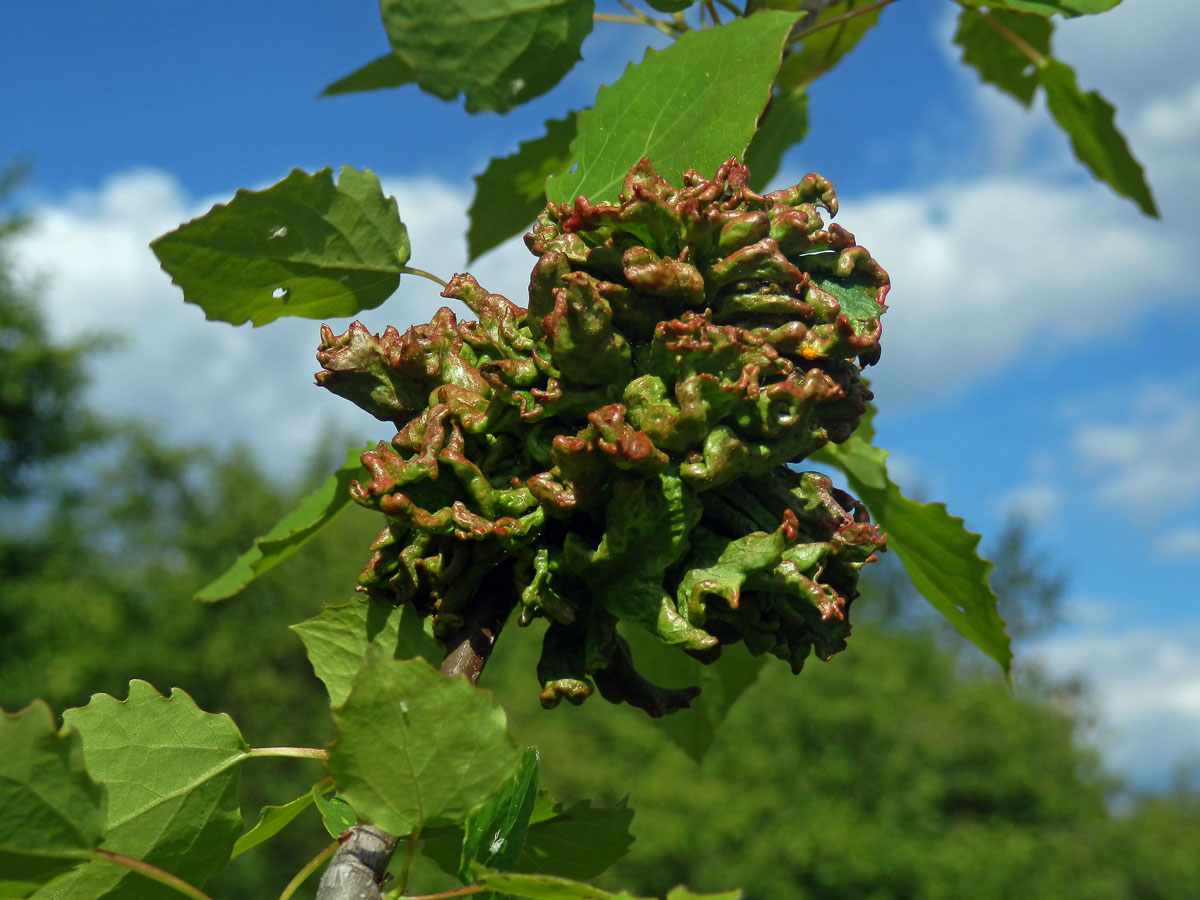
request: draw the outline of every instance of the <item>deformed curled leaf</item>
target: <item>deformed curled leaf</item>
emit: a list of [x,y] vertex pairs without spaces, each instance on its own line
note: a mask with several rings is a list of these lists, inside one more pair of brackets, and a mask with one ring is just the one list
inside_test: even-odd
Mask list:
[[749,190],[746,168],[729,159],[710,178],[689,170],[676,188],[643,160],[628,171],[618,202],[550,203],[525,240],[536,257],[527,309],[486,291],[469,275],[456,276],[442,295],[462,301],[479,318],[462,322],[445,307],[429,323],[373,335],[356,322],[342,336],[323,330],[318,382],[400,429],[395,438],[362,455],[370,477],[351,484],[354,500],[387,516],[359,585],[376,600],[404,604],[431,618],[433,635],[447,644],[487,597],[507,591],[522,624],[549,618],[538,670],[542,704],[579,703],[595,691],[659,716],[690,704],[695,687],[661,688],[639,674],[618,622],[642,627],[662,643],[711,662],[723,645],[743,640],[753,655],[774,654],[798,671],[811,652],[825,659],[844,647],[859,570],[883,543],[858,503],[823,476],[788,468],[825,444],[849,438],[871,399],[860,370],[877,359],[888,276],[847,231],[821,218],[837,209],[831,185],[817,174],[766,196]]
[[297,169],[276,185],[261,191],[239,190],[229,204],[214,206],[208,213],[151,242],[162,267],[183,290],[185,301],[200,305],[208,319],[240,324],[248,320],[257,327],[287,315],[314,318],[345,317],[378,306],[394,292],[411,252],[406,228],[400,220],[394,198],[385,198],[375,174],[345,166],[336,183],[329,167],[311,175]]

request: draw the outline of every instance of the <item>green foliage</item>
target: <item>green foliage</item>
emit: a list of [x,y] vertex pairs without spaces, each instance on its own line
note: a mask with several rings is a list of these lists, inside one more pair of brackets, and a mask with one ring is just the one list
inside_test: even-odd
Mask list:
[[[104,437],[97,423],[81,401],[87,382],[85,367],[91,355],[104,347],[106,341],[93,336],[67,343],[53,342],[35,300],[11,277],[8,244],[25,227],[24,219],[0,213],[0,401],[0,505],[24,497],[36,470],[71,454],[85,442],[98,442]],[[0,170],[0,206],[22,177],[19,169]]]
[[327,796],[317,784],[311,792],[314,801],[320,815],[324,827],[331,837],[337,838],[358,821],[355,812],[351,806],[335,794]]
[[767,103],[784,43],[796,16],[772,12],[738,20],[718,29],[685,34],[664,51],[648,50],[641,64],[632,64],[614,85],[599,89],[594,107],[577,115],[577,134],[570,144],[574,170],[548,178],[545,195],[554,202],[569,203],[582,194],[595,202],[616,199],[629,167],[645,156],[671,181],[690,168],[708,174],[731,156],[741,156],[753,137],[757,120]]
[[546,874],[575,879],[589,879],[600,875],[628,853],[633,840],[629,829],[635,813],[622,801],[607,807],[595,807],[590,800],[583,800],[569,806],[554,802],[532,816],[520,858],[515,868],[520,871]]
[[383,197],[376,175],[344,166],[336,185],[329,167],[312,175],[296,170],[278,184],[261,191],[239,190],[233,200],[155,240],[151,245],[163,267],[183,290],[185,300],[200,305],[209,320],[263,325],[285,315],[318,318],[346,316],[378,306],[395,291],[410,254],[408,234],[398,215],[395,200]]
[[319,614],[304,622],[291,626],[303,642],[315,674],[325,684],[332,706],[340,706],[349,696],[352,682],[369,648],[374,647],[389,656],[400,659],[423,658],[432,663],[438,662],[443,654],[439,644],[423,631],[420,619],[411,608],[361,602],[326,606]]
[[1078,88],[1074,71],[1065,64],[1050,57],[1037,67],[1038,80],[1046,93],[1047,105],[1055,120],[1069,136],[1076,156],[1099,178],[1120,194],[1134,200],[1146,215],[1157,216],[1158,212],[1140,164],[1131,154],[1123,137],[1113,124],[1114,108],[1096,92],[1084,93]]
[[315,794],[311,791],[286,804],[264,807],[256,824],[237,839],[231,852],[231,858],[236,857],[273,837],[277,834],[313,803]]
[[[101,849],[142,860],[198,885],[229,862],[242,825],[238,792],[239,765],[246,757],[247,745],[230,717],[202,712],[187,694],[177,689],[165,698],[146,682],[132,680],[126,701],[97,693],[86,707],[66,711],[63,724],[80,732],[87,771],[105,787],[107,799],[106,833]],[[48,889],[54,897],[144,900],[174,897],[174,891],[104,861],[93,861],[71,873]]]
[[1097,92],[1081,93],[1073,69],[1050,55],[1051,22],[1041,17],[1058,10],[1042,7],[1070,7],[1078,12],[1099,12],[1115,4],[1102,1],[1097,3],[1049,4],[1038,2],[1016,2],[1000,4],[985,13],[976,4],[964,5],[954,40],[963,50],[963,61],[976,68],[982,78],[1029,106],[1038,85],[1045,91],[1049,111],[1070,140],[1076,157],[1115,192],[1133,200],[1147,216],[1158,216],[1157,208],[1140,166],[1113,121],[1114,109]]
[[473,202],[468,212],[469,224],[467,235],[468,261],[472,261],[530,225],[545,206],[545,182],[548,177],[565,171],[571,162],[570,145],[576,134],[576,112],[570,112],[561,120],[546,120],[546,134],[532,140],[522,142],[514,154],[491,160],[485,171],[475,177],[476,190]]
[[[964,9],[960,14],[954,40],[962,49],[962,61],[976,69],[983,81],[994,85],[1027,106],[1031,104],[1038,86],[1038,78],[1034,71],[1034,61],[983,16],[970,9]],[[988,16],[1043,56],[1049,55],[1053,24],[1047,17],[1003,10],[991,10]]]
[[251,547],[239,556],[227,571],[196,593],[195,599],[208,602],[226,599],[238,593],[252,581],[297,551],[350,502],[349,486],[354,477],[361,477],[364,470],[359,460],[360,450],[350,449],[346,462],[327,478],[318,489],[303,499],[298,506],[276,523],[266,534],[256,539]]
[[1058,14],[1070,19],[1080,15],[1101,13],[1118,5],[1123,0],[958,0],[963,4],[975,7],[984,6],[998,10],[1009,10],[1047,16]]
[[59,732],[51,709],[39,700],[19,714],[0,713],[0,897],[22,897],[58,875],[78,865],[80,859],[100,844],[105,832],[105,789],[93,782],[84,767],[80,738],[76,731]]
[[805,18],[798,48],[787,57],[779,73],[779,85],[784,88],[805,88],[821,75],[834,67],[862,38],[867,31],[877,23],[881,10],[864,0],[835,0],[821,6],[815,17]]
[[416,74],[412,67],[400,57],[390,52],[365,64],[353,72],[331,83],[321,92],[321,96],[330,96],[347,93],[376,90],[399,86],[416,81]]
[[[464,884],[472,883],[473,867],[478,865],[503,871],[512,871],[521,857],[537,795],[539,762],[536,748],[526,747],[516,770],[485,803],[467,816],[457,875]],[[485,894],[479,900],[491,900],[495,895]]]
[[492,110],[502,112],[539,95],[555,85],[580,58],[579,47],[592,28],[592,0],[458,0],[453,4],[430,3],[419,0],[380,0],[380,12],[393,54],[410,68],[421,88],[443,99],[453,99],[463,93],[467,111]]
[[777,88],[765,112],[759,121],[756,132],[745,154],[746,163],[751,173],[751,187],[756,190],[763,190],[778,171],[785,153],[804,138],[808,131],[807,114],[807,94],[801,89],[781,87]]
[[395,660],[372,648],[368,652],[345,702],[332,711],[339,735],[330,747],[328,766],[340,795],[365,819],[399,836],[422,829],[426,825],[461,819],[484,802],[514,770],[519,756],[507,733],[504,713],[490,696],[473,688],[465,679],[447,679],[423,660]]
[[[250,539],[288,506],[265,476],[241,460],[163,446],[145,432],[113,430],[121,478],[90,477],[86,491],[30,485],[44,461],[68,458],[92,426],[78,402],[83,348],[52,346],[35,310],[0,274],[0,434],[0,501],[29,490],[45,519],[15,539],[0,531],[0,699],[25,702],[35,688],[65,699],[138,670],[184,681],[265,723],[262,733],[329,731],[296,646],[283,651],[261,626],[285,612],[312,616],[295,628],[329,697],[336,734],[329,747],[252,750],[228,716],[211,715],[178,688],[167,698],[135,678],[125,702],[103,693],[65,714],[61,733],[44,703],[0,719],[0,897],[159,898],[197,884],[271,838],[274,858],[310,858],[327,836],[286,826],[313,804],[330,836],[367,821],[408,839],[399,889],[422,858],[484,895],[550,900],[638,900],[632,893],[584,884],[616,862],[614,879],[666,900],[737,900],[736,880],[761,897],[1021,897],[1182,895],[1198,877],[1188,852],[1200,830],[1195,798],[1140,806],[1119,822],[1103,806],[1109,786],[1073,741],[1073,720],[1046,702],[1015,701],[922,636],[860,629],[860,653],[796,686],[759,675],[759,661],[736,647],[719,668],[697,668],[732,642],[800,664],[842,649],[859,570],[880,542],[865,505],[929,602],[1008,672],[1009,648],[976,538],[939,504],[916,504],[899,493],[860,419],[871,396],[858,371],[876,360],[887,276],[844,230],[825,226],[817,208],[836,212],[831,186],[817,175],[763,198],[750,189],[740,156],[758,165],[761,187],[807,130],[807,92],[875,25],[882,7],[867,0],[723,2],[685,16],[683,0],[648,0],[661,19],[631,8],[629,17],[675,38],[599,92],[594,106],[560,120],[479,175],[468,245],[476,256],[538,218],[526,241],[539,258],[525,309],[459,275],[445,289],[479,317],[463,324],[444,314],[405,333],[322,330],[320,383],[401,429],[395,441],[351,458],[261,538]],[[395,291],[410,256],[406,228],[373,174],[349,169],[293,174],[267,191],[245,192],[153,243],[163,267],[210,319],[263,324],[284,315],[335,317],[375,307]],[[327,87],[328,94],[413,83],[474,110],[507,110],[547,91],[571,69],[593,21],[591,0],[381,0],[391,52]],[[1105,102],[1050,53],[1051,16],[1103,12],[1115,0],[968,0],[955,39],[982,78],[1029,106],[1038,85],[1083,164],[1151,216],[1155,201]],[[540,703],[583,700],[595,682],[606,697],[677,717],[658,727],[580,712],[543,743],[559,763],[516,749],[495,698],[433,668],[446,644],[484,664],[510,605],[523,626],[544,615]],[[362,521],[334,517],[350,497],[389,516],[359,583],[376,600],[318,608],[351,586],[328,576]],[[330,779],[308,770],[263,780],[247,802],[301,795],[263,808],[256,825],[241,836],[240,763],[267,755],[325,758]],[[542,773],[562,785],[648,800],[635,828],[648,855],[628,858],[632,812],[627,805],[560,804],[538,787]],[[235,566],[199,593],[206,600],[247,593],[229,612],[176,602],[247,543]],[[786,468],[816,450],[845,473],[861,504],[819,475]],[[705,687],[695,710],[696,688],[657,688],[632,668],[635,649],[656,679]],[[307,543],[286,586],[267,572]],[[656,638],[693,654],[641,654]]]
[[942,503],[918,503],[903,496],[887,475],[886,452],[855,436],[840,445],[827,445],[816,457],[843,470],[851,487],[866,504],[886,536],[889,549],[898,555],[915,586],[932,606],[964,636],[1008,672],[1012,655],[1004,624],[997,611],[997,600],[988,583],[992,564],[978,556],[979,536],[965,530],[962,520],[950,515]]

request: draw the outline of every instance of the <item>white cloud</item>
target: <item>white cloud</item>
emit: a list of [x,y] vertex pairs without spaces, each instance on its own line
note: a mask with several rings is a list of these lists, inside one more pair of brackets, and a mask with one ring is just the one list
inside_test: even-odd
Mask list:
[[1016,517],[1023,521],[1041,525],[1055,520],[1064,502],[1063,493],[1057,486],[1043,482],[1034,482],[1015,489],[1007,493],[1000,501],[1000,511],[1010,517]]
[[[884,327],[884,355],[875,379],[890,403],[919,405],[932,396],[993,375],[1016,360],[1050,354],[1111,331],[1116,320],[1134,328],[1151,310],[1141,298],[1153,298],[1157,316],[1199,300],[1190,261],[1200,243],[1200,57],[1182,46],[1173,30],[1183,21],[1200,20],[1200,6],[1157,3],[1126,5],[1092,18],[1062,55],[1080,63],[1084,89],[1132,80],[1119,100],[1119,121],[1144,167],[1163,216],[1158,222],[1144,217],[1130,201],[1116,197],[1107,186],[1089,181],[1045,109],[1026,110],[955,63],[969,90],[980,125],[980,178],[941,181],[924,189],[855,198],[843,184],[843,221],[889,272],[894,283]],[[1137,50],[1126,69],[1109,71],[1096,63],[1132,49]],[[1131,44],[1130,32],[1156,36],[1148,44]],[[1060,34],[1074,33],[1082,19],[1059,24]],[[1166,70],[1171,77],[1151,77]]]
[[1191,508],[1200,498],[1200,401],[1183,386],[1146,381],[1102,394],[1091,405],[1122,411],[1119,415],[1078,425],[1070,441],[1077,458],[1093,475],[1097,499],[1145,520],[1161,520],[1163,513]]
[[[152,417],[166,423],[169,435],[177,440],[243,441],[260,448],[288,448],[299,467],[318,430],[330,426],[371,439],[391,437],[389,427],[312,384],[319,322],[287,318],[258,329],[205,321],[201,309],[186,303],[147,247],[151,239],[204,212],[212,203],[190,200],[170,174],[143,170],[117,174],[94,190],[74,192],[60,200],[40,203],[33,208],[34,226],[17,239],[14,256],[23,276],[39,279],[52,333],[63,338],[107,330],[127,339],[117,352],[99,357],[94,368],[93,401],[108,412]],[[431,179],[385,179],[385,190],[395,195],[413,243],[413,264],[447,277],[461,267],[466,255],[462,231],[468,193]],[[457,303],[440,299],[436,285],[416,277],[405,277],[397,294],[382,307],[359,316],[373,330],[425,320],[438,306]],[[527,273],[530,257],[523,249],[506,253],[480,266],[483,284],[523,285],[513,266]],[[333,320],[331,326],[340,331],[350,320]]]
[[[1095,185],[1064,186],[1028,178],[1004,176],[846,202],[844,222],[890,273],[893,285],[885,324],[883,362],[874,376],[891,401],[918,405],[936,395],[990,375],[1022,357],[1061,352],[1063,348],[1112,331],[1112,322],[1135,314],[1130,297],[1153,295],[1164,306],[1195,301],[1189,261],[1193,246],[1200,245],[1200,231],[1142,219],[1131,206]],[[1187,195],[1200,200],[1199,177]]]
[[1192,527],[1183,527],[1170,533],[1163,537],[1158,548],[1161,555],[1174,558],[1183,558],[1200,557],[1200,528]]
[[1098,89],[1119,108],[1131,111],[1160,96],[1176,93],[1194,83],[1196,71],[1195,36],[1200,33],[1200,5],[1176,0],[1128,0],[1101,15],[1081,17],[1065,21],[1057,18],[1053,47],[1055,53],[1076,68],[1082,87],[1086,90]]
[[[1085,676],[1098,707],[1100,730],[1096,737],[1110,767],[1127,775],[1143,786],[1165,786],[1177,760],[1200,755],[1200,625],[1125,629],[1128,620],[1118,620],[1107,628],[1101,625],[1040,642],[1030,654],[1051,674],[1060,677]],[[1125,601],[1122,609],[1136,609],[1136,602]]]

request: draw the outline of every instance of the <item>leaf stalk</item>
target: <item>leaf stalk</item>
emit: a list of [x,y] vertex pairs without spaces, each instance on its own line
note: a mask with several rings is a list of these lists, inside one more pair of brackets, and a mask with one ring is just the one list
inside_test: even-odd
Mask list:
[[307,758],[323,760],[328,760],[328,752],[323,748],[293,747],[282,746],[284,747],[275,747],[253,748],[246,753],[247,757],[272,757],[295,758]]
[[882,8],[897,0],[876,0],[878,1],[849,11],[845,13],[815,24],[808,28],[804,29],[793,35],[792,41],[800,40],[812,34],[827,28],[840,25],[853,18]]
[[422,277],[432,281],[438,284],[443,288],[448,287],[448,282],[433,274],[427,271],[406,265],[401,268],[401,273],[414,275]]
[[974,12],[981,17],[986,24],[1002,36],[1024,55],[1039,69],[1045,68],[1048,62],[1048,58],[1002,22],[989,13],[978,8],[959,4]]
[[194,900],[213,900],[210,896],[171,873],[143,861],[125,855],[102,849],[97,849],[91,852],[91,858],[120,866],[166,886]]
[[324,848],[298,871],[279,896],[278,900],[289,900],[309,876],[314,872],[328,859],[333,856],[340,844],[336,840]]

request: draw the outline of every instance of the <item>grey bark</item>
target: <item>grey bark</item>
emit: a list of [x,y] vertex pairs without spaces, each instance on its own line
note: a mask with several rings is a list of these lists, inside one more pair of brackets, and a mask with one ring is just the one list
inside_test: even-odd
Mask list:
[[382,900],[383,895],[381,887],[385,880],[386,869],[399,839],[372,825],[358,825],[348,830],[322,876],[316,895],[316,900]]

